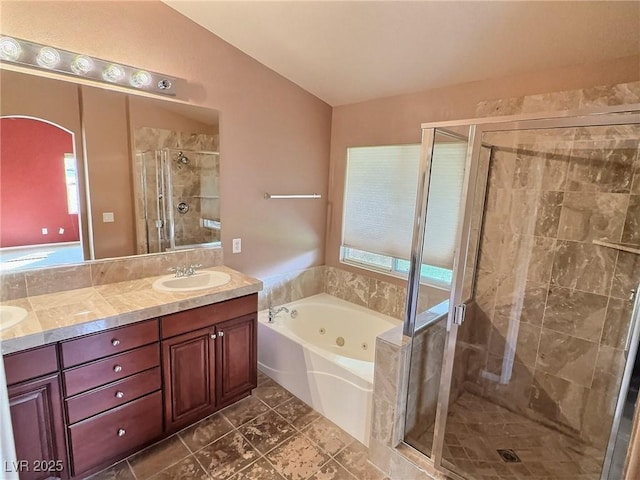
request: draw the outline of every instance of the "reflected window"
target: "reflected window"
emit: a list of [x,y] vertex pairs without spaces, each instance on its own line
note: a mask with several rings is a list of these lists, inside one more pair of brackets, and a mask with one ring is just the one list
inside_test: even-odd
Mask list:
[[67,206],[69,214],[79,214],[79,198],[78,191],[77,172],[76,161],[74,155],[70,153],[66,153],[64,156],[64,168],[66,188],[67,198]]

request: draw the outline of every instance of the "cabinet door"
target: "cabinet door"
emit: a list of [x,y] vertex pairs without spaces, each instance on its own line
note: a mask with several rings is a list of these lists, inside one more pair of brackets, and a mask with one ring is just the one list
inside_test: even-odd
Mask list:
[[257,314],[251,314],[217,324],[218,349],[216,361],[217,379],[217,389],[218,403],[222,405],[234,400],[257,386],[257,353],[256,330]]
[[165,392],[165,426],[167,431],[174,431],[195,421],[213,412],[216,404],[215,397],[215,336],[212,328],[198,330],[162,341],[163,363],[163,373]]
[[12,386],[8,388],[10,410],[19,471],[21,480],[29,480],[53,478],[67,478],[66,444],[64,437],[64,430],[58,373],[46,377]]

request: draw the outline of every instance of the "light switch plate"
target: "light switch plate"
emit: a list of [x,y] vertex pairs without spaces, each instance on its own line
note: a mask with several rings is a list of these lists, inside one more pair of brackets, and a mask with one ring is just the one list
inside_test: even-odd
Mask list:
[[103,223],[110,223],[114,222],[114,213],[112,212],[103,212]]
[[232,253],[241,253],[241,239],[239,238],[237,238],[232,240]]

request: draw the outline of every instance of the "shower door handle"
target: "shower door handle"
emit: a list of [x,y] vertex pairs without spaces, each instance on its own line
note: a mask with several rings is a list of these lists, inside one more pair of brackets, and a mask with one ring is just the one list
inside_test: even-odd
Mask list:
[[453,323],[456,325],[462,325],[465,319],[466,313],[466,305],[464,304],[459,304],[454,308],[454,312]]
[[633,306],[625,343],[624,353],[626,358],[628,355],[631,345],[632,338],[636,323],[637,323],[640,317],[640,284],[635,289],[631,290],[631,294],[630,301],[634,301]]

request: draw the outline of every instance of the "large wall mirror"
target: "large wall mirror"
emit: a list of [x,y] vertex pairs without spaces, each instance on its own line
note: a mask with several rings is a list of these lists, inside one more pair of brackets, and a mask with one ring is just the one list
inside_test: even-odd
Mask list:
[[150,98],[12,71],[0,69],[1,106],[0,113],[0,273],[108,258],[164,252],[181,249],[219,246],[221,237],[220,204],[219,116],[217,111],[156,98]]

